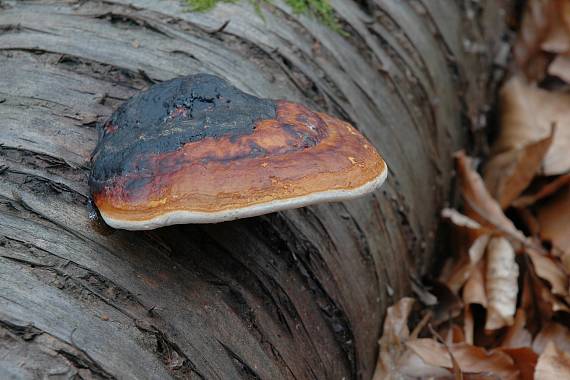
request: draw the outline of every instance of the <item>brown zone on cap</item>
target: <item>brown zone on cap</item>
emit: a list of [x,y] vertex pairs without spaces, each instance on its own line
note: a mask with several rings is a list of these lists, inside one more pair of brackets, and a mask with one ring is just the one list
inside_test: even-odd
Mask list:
[[385,163],[366,139],[349,124],[325,114],[312,112],[302,105],[286,101],[276,101],[276,118],[257,121],[252,134],[236,136],[209,137],[187,143],[175,151],[138,158],[139,164],[143,166],[145,175],[130,173],[111,179],[100,191],[93,194],[95,202],[100,210],[114,219],[139,221],[147,220],[172,211],[216,212],[241,208],[333,190],[352,190],[374,180],[386,170]]

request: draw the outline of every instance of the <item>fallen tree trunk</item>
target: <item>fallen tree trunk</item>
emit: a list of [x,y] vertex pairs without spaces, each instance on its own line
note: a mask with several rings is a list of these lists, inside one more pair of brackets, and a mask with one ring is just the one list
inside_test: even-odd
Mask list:
[[[306,15],[295,15],[280,1],[262,5],[263,19],[250,3],[222,4],[206,14],[185,13],[177,0],[45,1],[0,1],[0,332],[0,378],[52,375],[103,378],[312,378],[327,379],[370,378],[375,365],[378,339],[384,308],[409,290],[409,275],[422,276],[432,262],[438,211],[449,196],[452,152],[463,144],[468,131],[485,108],[492,65],[504,25],[495,1],[478,2],[369,0],[365,1],[332,0],[344,32],[340,35]],[[348,120],[365,133],[384,156],[391,170],[386,185],[372,196],[345,203],[327,204],[215,225],[184,225],[147,232],[116,231],[88,219],[88,160],[97,138],[95,124],[105,119],[121,102],[152,83],[197,72],[211,72],[258,96],[297,101]]]

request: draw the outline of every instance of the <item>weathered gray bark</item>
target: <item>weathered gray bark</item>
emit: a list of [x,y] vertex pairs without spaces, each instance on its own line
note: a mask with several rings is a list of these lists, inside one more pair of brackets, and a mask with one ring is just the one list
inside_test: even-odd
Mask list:
[[[345,38],[306,16],[295,15],[279,0],[264,8],[264,21],[247,1],[221,5],[207,14],[184,13],[178,0],[40,1],[0,1],[0,308],[0,378],[30,378],[52,373],[61,377],[130,378],[312,378],[327,379],[370,378],[375,364],[380,324],[385,307],[409,290],[409,275],[423,275],[432,259],[438,211],[449,196],[452,152],[464,143],[468,130],[486,104],[491,65],[504,24],[496,1],[402,0],[331,0],[348,34]],[[365,133],[384,155],[392,171],[383,190],[360,200],[316,206],[223,224],[178,226],[150,232],[113,231],[88,220],[88,158],[96,142],[95,124],[109,115],[122,101],[153,82],[196,72],[214,73],[259,96],[298,101],[349,120]],[[229,19],[226,29],[218,30]]]

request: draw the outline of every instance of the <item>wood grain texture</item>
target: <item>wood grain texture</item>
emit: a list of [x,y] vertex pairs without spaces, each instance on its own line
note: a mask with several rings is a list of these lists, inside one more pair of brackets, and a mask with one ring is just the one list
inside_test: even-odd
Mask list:
[[[463,143],[470,122],[478,119],[487,102],[489,71],[503,26],[495,1],[472,2],[375,0],[363,1],[331,0],[348,36],[338,35],[307,16],[294,15],[280,0],[263,8],[265,19],[258,17],[248,1],[220,5],[207,14],[187,13],[178,0],[108,0],[102,1],[42,0],[0,2],[0,377],[52,374],[101,378],[312,379],[369,378],[375,365],[380,322],[386,306],[409,290],[408,275],[424,275],[432,258],[438,211],[450,191],[451,153]],[[211,226],[176,226],[149,232],[112,231],[88,220],[88,160],[97,140],[96,123],[104,121],[125,99],[157,82],[199,72],[212,73],[259,97],[294,101],[350,122],[381,151],[392,172],[384,188],[360,200],[316,206]],[[214,32],[229,19],[224,31]]]

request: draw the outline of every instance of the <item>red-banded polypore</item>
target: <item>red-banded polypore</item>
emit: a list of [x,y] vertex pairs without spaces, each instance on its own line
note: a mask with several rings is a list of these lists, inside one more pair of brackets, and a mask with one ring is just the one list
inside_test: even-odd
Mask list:
[[347,200],[372,192],[382,184],[387,174],[386,164],[368,140],[349,124],[326,114],[312,111],[302,105],[283,100],[261,99],[243,92],[214,75],[199,74],[172,80],[155,85],[125,102],[101,128],[99,142],[93,154],[90,184],[92,197],[104,220],[112,227],[133,230],[151,229],[174,224],[191,223],[213,223],[259,215],[321,202]]

